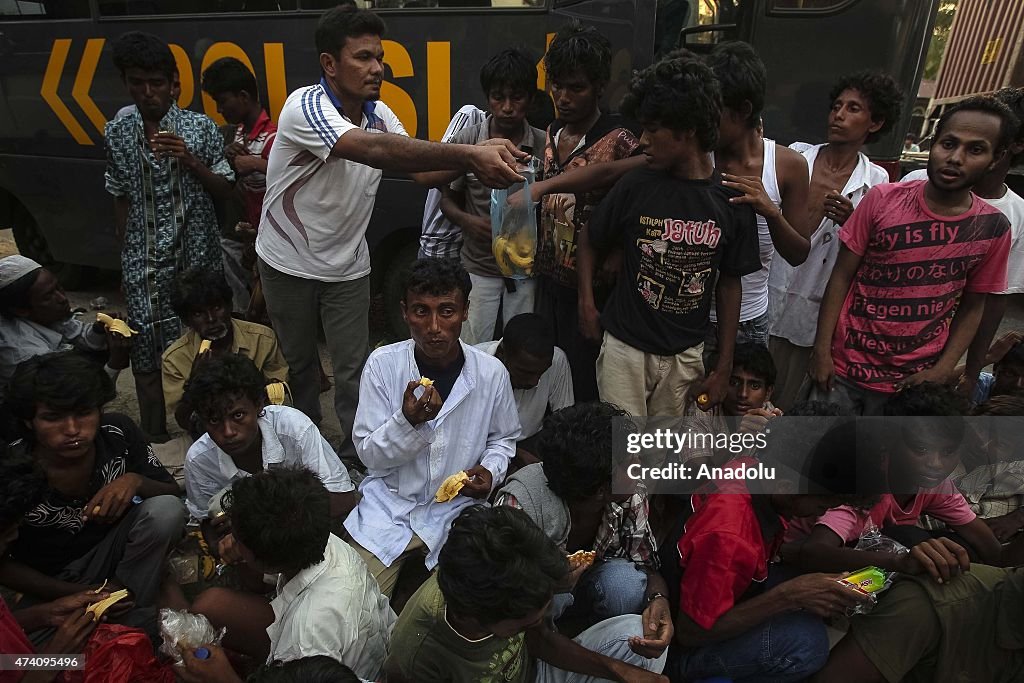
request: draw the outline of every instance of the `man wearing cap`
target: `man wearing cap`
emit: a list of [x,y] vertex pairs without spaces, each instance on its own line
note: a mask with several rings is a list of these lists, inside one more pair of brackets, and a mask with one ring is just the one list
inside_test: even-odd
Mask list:
[[115,382],[120,371],[129,365],[130,342],[127,338],[108,332],[101,323],[84,323],[72,316],[70,305],[55,276],[35,261],[20,255],[13,255],[0,259],[0,385],[5,388],[18,364],[32,357],[62,350],[76,349],[84,352],[100,354],[110,352],[105,369]]

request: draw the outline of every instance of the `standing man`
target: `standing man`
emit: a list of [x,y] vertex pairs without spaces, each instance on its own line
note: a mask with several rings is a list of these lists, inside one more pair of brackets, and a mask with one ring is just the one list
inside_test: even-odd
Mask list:
[[291,374],[295,406],[320,423],[317,334],[322,318],[335,376],[335,407],[344,435],[340,456],[356,456],[350,437],[359,391],[359,375],[367,354],[370,258],[365,236],[383,168],[406,173],[442,168],[452,172],[413,175],[418,182],[436,186],[452,180],[462,171],[472,170],[485,185],[505,186],[523,179],[509,165],[518,157],[527,157],[510,145],[476,146],[431,143],[409,139],[401,122],[386,105],[378,101],[384,69],[382,39],[386,25],[374,12],[339,6],[324,13],[317,28],[316,43],[322,75],[320,82],[293,92],[286,101],[279,118],[278,134],[267,166],[268,187],[256,246],[264,295]]
[[113,60],[136,106],[130,114],[107,124],[104,135],[107,149],[106,190],[115,197],[115,228],[122,243],[122,273],[129,325],[139,333],[132,346],[132,365],[139,402],[142,428],[152,441],[167,441],[166,416],[160,374],[161,353],[181,334],[180,321],[170,302],[175,275],[191,266],[222,271],[217,219],[212,198],[229,196],[234,175],[223,154],[223,139],[215,123],[205,115],[180,109],[172,99],[172,88],[177,79],[175,60],[167,44],[155,36],[139,32],[122,34],[113,47]]
[[811,399],[838,403],[848,414],[877,415],[888,398],[901,387],[928,381],[947,382],[978,328],[987,294],[1005,290],[1011,226],[1004,215],[973,194],[970,189],[997,163],[1016,134],[1019,123],[1004,103],[976,96],[949,108],[939,121],[929,158],[928,180],[873,187],[839,232],[842,245],[822,301],[810,367]]
[[795,267],[784,261],[774,262],[769,277],[770,350],[779,370],[774,402],[786,411],[793,405],[807,372],[821,298],[839,251],[838,231],[871,187],[889,181],[887,172],[869,160],[861,148],[887,131],[899,117],[901,94],[894,80],[886,74],[862,72],[841,79],[832,89],[826,144],[794,143],[793,148],[802,153],[810,170],[810,186],[806,204],[806,225],[816,226],[810,237],[810,252],[805,262]]

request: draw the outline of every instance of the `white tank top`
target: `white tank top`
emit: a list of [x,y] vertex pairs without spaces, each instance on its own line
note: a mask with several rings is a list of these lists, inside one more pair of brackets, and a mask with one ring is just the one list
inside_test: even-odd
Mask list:
[[[757,226],[761,269],[741,278],[742,294],[739,321],[744,322],[755,319],[768,311],[768,281],[771,263],[775,250],[766,218],[755,213]],[[763,169],[761,179],[767,195],[776,206],[781,208],[782,199],[779,187],[776,166],[776,145],[773,139],[764,138]],[[711,322],[717,322],[716,310],[713,305],[710,314]]]

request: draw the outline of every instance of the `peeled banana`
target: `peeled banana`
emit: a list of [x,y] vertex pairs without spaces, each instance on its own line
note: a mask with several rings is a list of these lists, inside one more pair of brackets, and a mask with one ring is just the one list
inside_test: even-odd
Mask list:
[[286,383],[282,382],[274,382],[267,384],[266,391],[269,402],[274,405],[284,405],[289,390]]
[[207,339],[203,339],[200,344],[198,354],[201,355],[206,352],[210,350],[212,346],[212,341]]
[[439,488],[435,496],[435,501],[440,503],[449,501],[455,498],[469,479],[468,475],[464,470],[448,477]]
[[105,326],[107,330],[127,338],[138,333],[130,328],[124,320],[113,318],[107,314],[101,312],[96,314],[96,320]]
[[108,597],[96,603],[91,604],[86,608],[86,612],[92,614],[94,621],[98,621],[102,616],[111,606],[124,599],[128,596],[128,589],[122,589],[112,593]]
[[511,238],[503,234],[498,235],[492,242],[492,252],[501,273],[506,276],[521,274],[531,275],[536,247],[536,241],[525,232],[521,231],[515,236]]

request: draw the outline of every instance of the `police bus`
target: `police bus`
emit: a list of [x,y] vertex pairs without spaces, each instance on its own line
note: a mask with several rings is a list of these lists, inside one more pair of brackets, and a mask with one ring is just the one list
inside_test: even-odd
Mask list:
[[[337,0],[0,0],[0,227],[12,227],[20,251],[52,268],[69,289],[84,285],[95,268],[119,268],[119,245],[114,233],[112,200],[104,190],[103,124],[130,101],[109,54],[111,42],[123,32],[143,29],[169,42],[181,76],[180,106],[203,112],[222,124],[214,103],[199,87],[202,70],[220,57],[237,57],[256,73],[264,105],[275,118],[289,91],[319,79],[313,36],[318,16]],[[438,140],[458,107],[485,100],[478,86],[478,69],[492,53],[509,46],[524,48],[538,59],[538,89],[546,86],[542,55],[557,29],[572,18],[594,25],[613,41],[613,80],[606,92],[607,106],[615,108],[633,71],[678,45],[705,51],[719,41],[737,39],[751,42],[765,61],[770,78],[764,121],[766,133],[780,141],[823,141],[829,87],[841,75],[864,68],[886,70],[903,86],[907,97],[903,120],[869,150],[876,160],[897,163],[923,66],[938,0],[377,0],[374,6],[380,14],[389,26],[384,41],[386,72],[381,95],[413,136]],[[415,257],[425,191],[405,178],[384,177],[368,232],[376,292],[394,287],[397,271]]]

